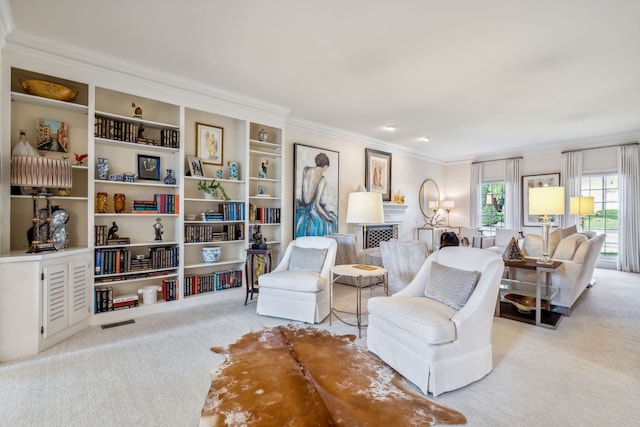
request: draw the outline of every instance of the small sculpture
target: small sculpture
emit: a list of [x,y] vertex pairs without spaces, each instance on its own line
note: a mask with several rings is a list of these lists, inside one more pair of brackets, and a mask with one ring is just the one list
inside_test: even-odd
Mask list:
[[252,236],[252,248],[255,249],[266,249],[267,247],[266,241],[262,235],[260,226],[255,226],[254,232]]
[[88,155],[87,153],[83,154],[80,154],[74,153],[76,162],[76,165],[81,166],[79,165],[84,165],[83,161],[88,157]]
[[259,141],[264,142],[268,141],[267,140],[268,135],[266,131],[263,129],[261,129],[258,135]]
[[237,180],[239,177],[239,173],[238,166],[237,162],[232,161],[228,161],[228,165],[229,179],[233,180]]
[[132,102],[132,106],[134,109],[134,115],[133,117],[138,119],[142,119],[142,107],[134,102]]
[[156,223],[153,225],[155,234],[155,239],[156,241],[160,241],[162,240],[163,230],[163,225],[161,222],[161,218],[156,218]]
[[116,233],[119,229],[119,228],[115,221],[112,222],[112,226],[108,231],[108,235],[107,240],[118,239],[119,237],[120,236]]
[[269,161],[267,160],[261,163],[261,167],[258,173],[258,177],[261,178],[266,178],[267,174],[267,170],[269,163]]
[[20,134],[18,142],[13,148],[12,155],[33,156],[40,156],[36,150],[29,142],[27,138],[25,130],[20,130]]

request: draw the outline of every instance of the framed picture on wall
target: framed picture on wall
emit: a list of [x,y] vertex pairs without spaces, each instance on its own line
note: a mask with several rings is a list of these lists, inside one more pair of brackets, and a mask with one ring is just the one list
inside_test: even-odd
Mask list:
[[305,236],[321,236],[338,232],[339,174],[339,153],[335,151],[294,143],[294,238]]
[[381,151],[367,148],[365,151],[365,186],[368,191],[382,193],[382,197],[383,201],[391,201],[391,153]]
[[203,163],[207,163],[222,166],[223,162],[223,128],[217,126],[200,123],[196,123],[196,139],[197,143],[196,152],[196,157],[199,157]]
[[529,215],[529,189],[536,187],[542,187],[546,186],[555,187],[560,185],[560,173],[553,173],[549,174],[524,176],[522,178],[522,184],[523,226],[541,226],[542,222],[539,215]]

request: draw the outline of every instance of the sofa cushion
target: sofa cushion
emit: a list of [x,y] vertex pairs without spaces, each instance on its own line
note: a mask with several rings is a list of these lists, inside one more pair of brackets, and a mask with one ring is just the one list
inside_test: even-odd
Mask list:
[[436,300],[456,310],[460,310],[467,301],[477,283],[480,273],[477,271],[472,271],[462,270],[432,262],[431,267],[424,294],[428,298]]
[[559,228],[549,234],[548,251],[548,255],[551,256],[555,251],[562,238],[562,230]]
[[392,323],[399,328],[417,337],[425,340],[430,344],[440,344],[452,342],[456,339],[456,329],[454,323],[451,319],[455,313],[454,309],[432,299],[421,297],[391,296],[393,297],[376,297],[369,299],[368,304],[369,313],[380,317]]
[[259,276],[259,287],[290,290],[302,292],[317,292],[323,290],[325,287],[325,281],[317,272],[301,271],[284,271],[267,273]]
[[510,242],[512,237],[515,237],[517,241],[519,237],[519,231],[514,229],[496,229],[495,234],[495,239],[494,244],[495,246],[506,247]]
[[538,257],[542,256],[542,238],[540,235],[532,234],[527,234],[523,242],[522,248],[525,253],[525,256],[530,257]]
[[308,271],[320,273],[322,269],[327,253],[327,248],[316,248],[293,246],[291,252],[288,269],[294,271]]
[[574,234],[577,233],[577,227],[574,223],[574,225],[569,226],[561,229],[561,237],[564,238],[566,237]]
[[566,237],[561,240],[553,254],[553,259],[564,260],[572,260],[577,249],[581,244],[588,240],[585,235],[576,233]]

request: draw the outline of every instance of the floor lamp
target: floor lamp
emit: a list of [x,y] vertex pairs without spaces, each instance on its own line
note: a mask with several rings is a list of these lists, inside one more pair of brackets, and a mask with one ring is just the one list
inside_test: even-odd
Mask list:
[[553,260],[549,256],[548,249],[550,221],[549,215],[563,215],[565,210],[564,187],[535,187],[529,189],[528,204],[529,215],[543,215],[542,226],[542,236],[543,252],[542,257],[538,260],[538,264],[552,264]]
[[[33,237],[30,243],[30,247],[27,253],[37,253],[47,251],[56,250],[53,244],[52,231],[52,222],[51,193],[46,192],[46,188],[72,188],[72,168],[71,163],[63,159],[57,159],[39,156],[25,156],[17,155],[11,157],[11,186],[32,187],[33,211]],[[46,236],[40,236],[40,219],[38,205],[43,196],[46,200]],[[42,244],[42,237],[46,237],[46,242]]]
[[570,197],[570,214],[580,216],[580,224],[581,230],[584,230],[584,215],[594,215],[594,197],[590,196],[580,196],[578,197]]
[[363,243],[364,253],[364,260],[363,264],[353,266],[356,268],[368,270],[376,269],[376,266],[370,266],[366,264],[367,236],[367,224],[379,224],[384,223],[384,215],[382,199],[382,193],[370,192],[353,192],[349,194],[346,222],[352,224],[362,224],[364,235]]

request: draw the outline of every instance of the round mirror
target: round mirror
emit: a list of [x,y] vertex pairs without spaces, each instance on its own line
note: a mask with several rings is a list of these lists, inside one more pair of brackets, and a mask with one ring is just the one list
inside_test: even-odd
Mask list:
[[440,194],[439,189],[435,181],[431,179],[425,179],[421,185],[419,192],[419,203],[420,209],[422,213],[425,217],[431,217],[434,215],[434,211],[438,210],[440,206]]

